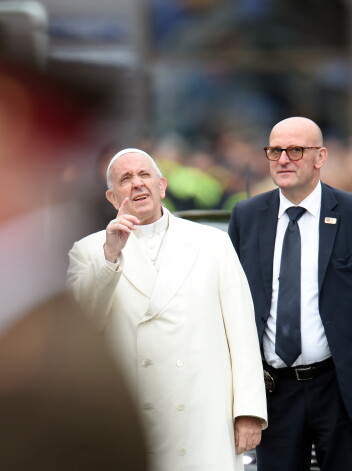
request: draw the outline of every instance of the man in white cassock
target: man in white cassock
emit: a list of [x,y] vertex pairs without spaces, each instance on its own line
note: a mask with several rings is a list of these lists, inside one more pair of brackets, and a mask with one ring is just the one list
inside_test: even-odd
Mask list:
[[107,198],[118,211],[117,217],[108,224],[106,230],[92,234],[75,243],[69,254],[70,262],[67,282],[75,297],[95,318],[106,334],[117,359],[124,369],[140,409],[148,442],[151,471],[237,471],[243,469],[242,453],[260,443],[261,430],[266,427],[266,403],[262,366],[254,318],[252,301],[246,278],[227,234],[217,229],[177,218],[161,205],[167,184],[152,158],[142,150],[126,148],[112,158],[107,171]]

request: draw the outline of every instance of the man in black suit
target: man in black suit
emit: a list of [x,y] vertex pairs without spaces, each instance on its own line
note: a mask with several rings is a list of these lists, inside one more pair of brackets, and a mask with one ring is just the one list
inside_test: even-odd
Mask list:
[[[314,442],[321,471],[352,469],[352,195],[329,186],[320,181],[320,170],[326,161],[327,153],[319,127],[311,120],[300,117],[291,117],[275,125],[270,134],[270,145],[264,149],[269,162],[272,179],[279,188],[238,203],[233,209],[229,229],[229,233],[249,281],[254,303],[258,333],[261,345],[267,390],[269,427],[262,435],[262,442],[257,449],[258,471],[300,471],[308,469],[311,447]],[[289,224],[295,224],[295,233],[300,239],[300,253],[290,247],[291,258],[301,260],[300,268],[292,268],[283,250],[285,233]],[[286,209],[299,205],[304,213],[297,222],[291,222]],[[290,329],[294,318],[298,337],[292,359],[287,359],[295,336]],[[290,276],[285,296],[282,292],[285,282]],[[290,290],[295,283],[295,279],[300,280],[291,295]],[[294,297],[298,298],[296,309],[292,308]],[[287,336],[279,347],[285,328]],[[286,319],[283,324],[282,311],[286,311]],[[280,267],[281,257],[285,260]]]

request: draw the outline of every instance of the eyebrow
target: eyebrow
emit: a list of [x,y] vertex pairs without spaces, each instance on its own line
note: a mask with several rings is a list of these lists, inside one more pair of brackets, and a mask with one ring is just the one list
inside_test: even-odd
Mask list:
[[[120,178],[123,178],[124,176],[128,176],[133,174],[135,172],[129,171],[127,171],[123,173],[120,176]],[[151,171],[152,170],[142,169],[141,169],[137,174],[145,173],[149,173],[150,175]]]

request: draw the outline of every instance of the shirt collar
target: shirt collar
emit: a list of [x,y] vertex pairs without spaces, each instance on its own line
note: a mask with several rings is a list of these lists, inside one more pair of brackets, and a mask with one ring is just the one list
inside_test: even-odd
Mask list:
[[[316,187],[298,206],[305,208],[307,211],[315,217],[317,217],[319,214],[321,202],[321,182],[319,181]],[[278,217],[279,218],[284,214],[287,208],[294,206],[291,201],[288,200],[282,193],[281,188],[279,192],[280,198],[280,204],[279,208]]]
[[139,225],[135,231],[134,230],[134,234],[138,237],[147,236],[147,235],[159,233],[164,231],[168,228],[169,220],[169,216],[167,210],[166,212],[164,208],[162,208],[163,215],[162,215],[160,219],[159,219],[153,223],[145,225]]

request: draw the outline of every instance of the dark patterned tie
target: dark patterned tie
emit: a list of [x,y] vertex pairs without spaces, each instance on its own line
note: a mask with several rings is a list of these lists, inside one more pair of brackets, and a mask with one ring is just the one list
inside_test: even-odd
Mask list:
[[301,242],[298,221],[306,210],[300,207],[290,207],[286,211],[290,219],[286,231],[283,242],[279,280],[279,288],[277,312],[276,333],[275,351],[280,358],[284,361],[287,366],[291,366],[301,353],[301,332],[300,328],[301,320],[301,310],[300,306],[301,298]]

